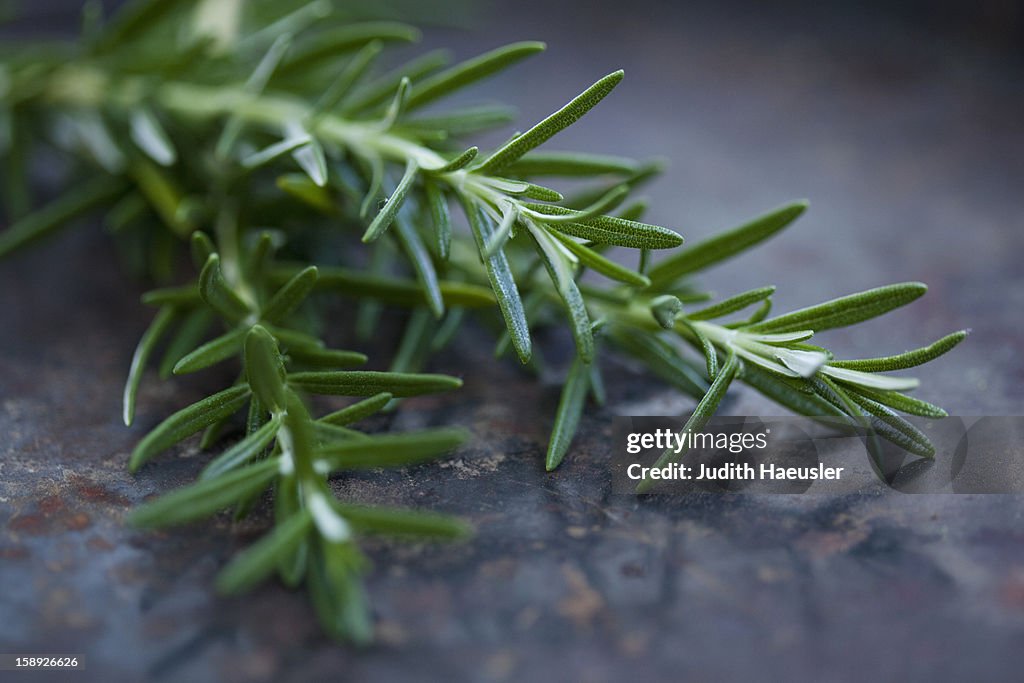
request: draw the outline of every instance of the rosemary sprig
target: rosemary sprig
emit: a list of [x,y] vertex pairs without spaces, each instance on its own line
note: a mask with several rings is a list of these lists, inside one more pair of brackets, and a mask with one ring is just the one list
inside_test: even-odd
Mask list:
[[[209,447],[237,414],[244,423],[244,435],[209,462],[196,483],[143,506],[132,519],[143,526],[190,522],[230,507],[243,516],[268,488],[273,490],[275,528],[224,569],[217,586],[228,594],[243,590],[275,572],[289,587],[306,583],[324,628],[337,637],[365,642],[372,630],[359,578],[367,566],[355,543],[364,533],[460,538],[466,527],[447,517],[345,504],[335,499],[327,482],[347,470],[412,464],[444,455],[465,437],[449,428],[402,434],[366,434],[348,426],[408,396],[455,389],[458,378],[421,373],[430,356],[453,338],[471,310],[502,321],[498,355],[511,348],[529,368],[543,367],[532,329],[561,319],[569,324],[576,346],[547,451],[547,469],[559,466],[569,449],[589,393],[600,403],[604,393],[598,362],[605,342],[642,362],[657,376],[699,401],[689,427],[710,418],[732,382],[739,378],[798,414],[843,416],[922,456],[932,452],[926,438],[894,411],[937,417],[942,410],[905,394],[917,381],[881,373],[917,366],[953,348],[966,333],[954,333],[921,350],[884,358],[842,361],[806,341],[819,331],[866,320],[908,303],[925,292],[919,283],[894,284],[770,319],[772,287],[744,292],[714,303],[687,278],[777,234],[807,208],[796,202],[654,263],[653,252],[680,247],[683,238],[670,229],[640,221],[645,204],[627,197],[661,167],[621,158],[537,149],[588,113],[623,80],[621,70],[605,75],[546,118],[487,154],[461,137],[509,121],[504,107],[471,107],[421,115],[420,110],[545,49],[540,42],[506,45],[452,66],[444,53],[429,53],[384,74],[374,63],[390,43],[415,41],[418,31],[401,23],[352,21],[339,1],[264,0],[222,5],[219,0],[136,0],[104,22],[89,3],[83,38],[62,48],[6,53],[0,60],[0,112],[5,148],[4,187],[12,225],[0,235],[0,257],[55,232],[81,215],[104,208],[112,231],[164,286],[175,280],[175,244],[186,243],[195,267],[186,283],[158,288],[142,298],[158,309],[132,360],[124,395],[124,421],[131,425],[144,370],[160,351],[160,376],[193,372],[232,360],[242,372],[236,383],[171,415],[140,441],[129,461],[133,471],[196,432]],[[363,353],[327,348],[315,332],[311,296],[356,298],[356,329],[364,339],[374,333],[382,304],[412,308],[391,372],[351,370],[367,360]],[[73,173],[67,192],[30,213],[25,159],[41,141],[67,151]],[[310,392],[368,398],[315,419],[302,398]],[[538,181],[553,177],[592,181],[572,200]],[[639,249],[639,268],[631,269],[603,255],[609,245]],[[579,282],[586,268],[613,282],[603,286]],[[720,321],[756,306],[745,319]],[[335,236],[360,235],[365,246]]]

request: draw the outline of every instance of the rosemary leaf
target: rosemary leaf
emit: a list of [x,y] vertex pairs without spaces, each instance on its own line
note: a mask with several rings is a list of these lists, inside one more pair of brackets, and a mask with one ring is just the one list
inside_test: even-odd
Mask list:
[[759,243],[786,227],[804,212],[808,205],[804,200],[783,206],[730,231],[721,233],[687,248],[675,255],[658,263],[648,273],[655,288],[664,288],[687,274],[701,270],[733,256]]
[[501,47],[459,64],[434,76],[430,77],[415,85],[407,103],[407,108],[410,112],[454,91],[462,88],[506,68],[523,59],[545,49],[545,44],[537,42],[520,42]]
[[287,352],[291,358],[304,364],[321,368],[331,368],[338,369],[361,365],[365,364],[369,360],[366,355],[358,352],[332,349],[318,349],[303,345],[290,347]]
[[132,452],[129,463],[129,470],[134,472],[153,456],[180,441],[240,409],[249,397],[250,391],[248,385],[240,385],[229,388],[199,401],[173,414],[145,436]]
[[413,510],[345,504],[338,504],[338,510],[357,532],[454,540],[465,538],[472,533],[472,528],[464,522],[451,516],[427,513],[419,510]]
[[130,122],[130,129],[132,141],[153,160],[163,166],[171,166],[177,161],[177,154],[173,144],[157,118],[150,109],[143,107],[133,112]]
[[304,174],[290,173],[279,176],[275,181],[278,188],[295,198],[325,214],[333,214],[335,210],[335,204],[328,190],[324,187],[318,185],[308,176]]
[[508,164],[504,170],[513,175],[523,177],[535,177],[548,176],[589,178],[595,175],[608,174],[629,176],[637,170],[636,162],[625,158],[603,155],[572,152],[555,152],[535,150]]
[[918,282],[909,282],[885,286],[846,296],[766,320],[746,328],[749,332],[783,332],[810,329],[818,331],[855,324],[884,314],[894,309],[905,305],[922,296],[927,290],[927,286]]
[[[421,286],[415,281],[398,278],[371,275],[358,271],[341,268],[321,267],[316,289],[329,290],[382,301],[398,305],[411,306],[426,304],[428,299]],[[475,308],[491,306],[495,303],[494,294],[488,289],[468,283],[449,281],[439,281],[439,287],[445,304]]]
[[381,392],[347,407],[331,413],[320,418],[318,422],[341,426],[350,424],[370,416],[382,410],[393,398],[393,394],[386,392]]
[[400,212],[395,221],[395,230],[396,236],[412,265],[427,302],[428,307],[435,318],[440,319],[444,314],[444,300],[436,270],[426,247],[415,228]]
[[168,307],[162,307],[141,338],[133,355],[129,372],[123,394],[123,420],[126,426],[130,426],[134,418],[137,392],[146,363],[154,348],[169,328],[174,320],[176,313],[175,309]]
[[[730,353],[725,363],[717,374],[709,389],[699,403],[681,431],[685,433],[698,431],[703,428],[716,411],[737,372],[739,364],[735,354]],[[659,457],[653,467],[662,467],[668,463],[677,461],[685,454],[686,450],[676,453],[670,450]],[[636,493],[644,493],[650,489],[655,480],[644,478],[636,488]]]
[[687,318],[693,321],[708,320],[722,317],[741,310],[755,303],[765,300],[773,294],[776,288],[772,285],[747,291],[733,296],[714,304],[687,314]]
[[[531,344],[529,326],[525,316],[522,301],[507,258],[502,250],[483,260],[491,287],[503,317],[513,345],[521,362],[525,364],[529,361],[531,354]],[[492,220],[478,208],[463,197],[463,207],[475,239],[479,251],[483,253],[494,230]]]
[[440,186],[428,179],[424,180],[424,192],[436,235],[436,251],[439,258],[443,261],[447,261],[449,257],[451,240],[451,222],[447,198],[442,191]]
[[333,372],[315,371],[292,373],[288,375],[288,383],[295,388],[318,394],[356,396],[369,396],[383,392],[389,392],[396,397],[406,397],[452,390],[460,387],[463,383],[460,379],[446,375],[434,374],[395,373],[371,371],[341,371]]
[[[661,227],[610,216],[600,216],[577,222],[561,222],[550,224],[552,228],[564,233],[600,244],[637,248],[666,249],[678,246],[683,242],[682,237],[673,231]],[[575,215],[579,212],[559,206],[525,203],[526,207],[538,213],[556,216]]]
[[346,99],[341,109],[342,115],[350,115],[370,109],[386,101],[393,93],[403,78],[408,78],[414,82],[450,62],[449,52],[445,50],[434,50],[404,64],[353,93],[351,97]]
[[406,466],[433,459],[450,451],[465,441],[468,435],[464,430],[451,428],[441,428],[400,434],[388,434],[373,436],[363,440],[341,442],[322,447],[317,456],[324,459],[331,471],[358,469],[369,469]]
[[924,364],[948,352],[966,338],[968,330],[962,330],[941,338],[929,346],[891,356],[867,359],[831,361],[829,364],[835,367],[866,372],[881,372],[906,369]]
[[698,399],[702,398],[708,390],[707,381],[677,353],[673,347],[659,337],[642,331],[622,329],[615,327],[610,330],[610,338],[615,345],[644,364],[655,375],[681,391]]
[[571,324],[577,354],[587,365],[593,360],[594,346],[591,323],[585,302],[576,283],[572,266],[560,250],[557,242],[551,237],[549,232],[527,221],[527,227],[537,246],[537,250],[563,303]]
[[367,71],[382,49],[382,42],[378,40],[373,40],[362,47],[343,68],[332,83],[316,103],[309,118],[315,120],[322,115],[336,109],[351,92],[353,87]]
[[297,308],[306,298],[313,289],[319,277],[318,269],[314,266],[309,266],[296,274],[285,284],[280,288],[261,310],[261,318],[265,321],[272,324],[281,322]]
[[375,241],[390,227],[407,196],[418,173],[418,167],[415,161],[409,160],[402,178],[383,207],[368,227],[362,238],[363,243]]
[[423,169],[425,173],[433,175],[442,175],[454,172],[462,169],[474,160],[478,154],[479,148],[475,146],[470,147],[446,164],[438,168],[432,169]]
[[203,480],[165,495],[138,508],[129,518],[130,523],[138,527],[158,527],[180,525],[207,517],[254,493],[264,490],[277,474],[279,464],[274,460],[267,460],[251,466],[232,471],[215,478]]
[[219,255],[215,253],[210,255],[199,277],[199,294],[204,301],[229,321],[237,324],[250,315],[251,311],[225,279],[222,273]]
[[571,365],[562,391],[547,451],[545,465],[547,471],[553,471],[559,466],[566,454],[578,427],[589,385],[589,371],[587,361],[576,355]]
[[214,320],[214,313],[205,307],[200,307],[187,312],[175,333],[171,336],[159,365],[158,373],[161,379],[169,378],[173,372],[174,366],[186,355],[200,344]]
[[886,406],[908,414],[931,418],[941,418],[947,416],[947,412],[941,408],[925,401],[894,391],[879,391],[858,385],[853,391]]
[[123,193],[125,186],[123,182],[102,175],[69,191],[45,207],[17,221],[6,230],[0,233],[0,257],[4,257],[15,250],[41,239],[55,232],[77,217],[113,200]]
[[172,372],[176,375],[187,374],[201,370],[223,361],[236,355],[242,346],[247,330],[248,329],[239,327],[232,330],[204,344],[183,356],[174,366]]
[[515,138],[496,151],[485,161],[473,169],[476,174],[493,174],[502,170],[531,150],[537,147],[561,131],[574,123],[595,106],[619,84],[625,75],[621,70],[612,73],[599,80],[559,110],[537,124],[525,133]]
[[281,425],[281,418],[275,416],[222,453],[210,462],[203,470],[199,476],[199,480],[206,480],[215,478],[244,465],[254,459],[269,446],[276,436]]
[[417,42],[421,33],[414,27],[396,22],[364,22],[321,31],[312,39],[300,43],[283,62],[276,72],[276,76],[283,80],[288,76],[315,68],[321,64],[333,62],[337,56],[379,41],[408,42]]
[[294,553],[312,527],[312,519],[308,511],[299,511],[294,515],[279,524],[270,532],[235,558],[219,574],[216,581],[216,587],[222,594],[231,595],[245,592],[274,572],[282,558]]
[[548,233],[560,242],[579,259],[580,263],[609,278],[637,287],[645,287],[651,283],[648,278],[613,261],[562,234],[554,230]]
[[698,346],[701,350],[705,357],[706,367],[709,379],[714,380],[718,372],[718,361],[717,352],[714,346],[711,342],[698,326],[692,324],[684,319],[682,322],[683,327],[691,334],[695,337]]
[[275,338],[262,326],[256,325],[249,330],[245,338],[244,354],[246,378],[254,395],[264,407],[272,413],[278,413],[284,409],[286,401],[285,390],[285,370]]

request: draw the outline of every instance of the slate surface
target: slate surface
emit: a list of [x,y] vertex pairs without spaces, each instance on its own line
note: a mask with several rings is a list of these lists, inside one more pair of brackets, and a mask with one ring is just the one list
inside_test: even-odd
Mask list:
[[[473,430],[474,441],[447,463],[337,482],[340,496],[455,511],[477,525],[476,539],[456,547],[369,544],[376,568],[368,581],[377,617],[378,645],[357,653],[323,639],[304,598],[268,584],[245,599],[223,600],[210,593],[216,569],[264,528],[264,517],[158,533],[133,532],[121,524],[126,511],[145,497],[189,481],[203,462],[193,445],[162,458],[133,478],[123,471],[127,453],[146,427],[224,379],[214,376],[179,384],[146,381],[136,429],[120,426],[119,396],[131,347],[149,318],[95,227],[0,264],[0,652],[81,652],[89,671],[64,680],[136,681],[508,680],[803,679],[1013,680],[1024,663],[1024,504],[1018,496],[682,497],[640,501],[611,495],[606,471],[610,415],[683,412],[690,404],[624,366],[611,364],[612,405],[587,417],[572,453],[557,474],[545,475],[540,463],[558,386],[539,385],[511,365],[490,362],[484,336],[475,332],[433,364],[439,372],[478,367],[457,395],[409,401],[393,420],[396,428],[455,422]],[[540,21],[541,2],[486,19],[491,36],[462,38],[464,56],[514,37],[549,39],[552,52],[477,93],[521,102],[525,120],[536,119],[603,73],[625,65],[628,81],[588,121],[568,133],[563,146],[671,158],[674,168],[651,188],[655,217],[695,239],[795,196],[810,196],[814,208],[796,227],[761,250],[707,276],[724,293],[773,281],[782,309],[895,280],[924,279],[933,291],[910,308],[858,331],[830,335],[829,344],[849,356],[880,349],[896,352],[965,325],[976,332],[954,355],[928,368],[920,395],[963,415],[1020,414],[1024,236],[1020,195],[1024,173],[1024,97],[1020,56],[878,13],[786,7],[777,13],[736,4],[695,10],[648,2],[630,19],[602,5],[568,6]],[[770,411],[758,397],[740,390],[727,407],[736,414]],[[452,35],[439,30],[428,41],[448,43]]]

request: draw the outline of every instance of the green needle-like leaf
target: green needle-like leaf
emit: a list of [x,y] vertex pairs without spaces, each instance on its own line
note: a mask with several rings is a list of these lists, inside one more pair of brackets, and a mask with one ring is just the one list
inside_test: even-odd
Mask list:
[[743,381],[770,399],[798,414],[812,417],[825,416],[844,416],[843,412],[830,403],[811,391],[806,391],[793,385],[796,381],[762,369],[752,364],[745,364],[742,371],[742,377]]
[[593,360],[594,346],[590,317],[584,300],[575,281],[572,265],[558,248],[557,243],[546,230],[527,221],[527,227],[537,246],[537,250],[561,299],[565,305],[565,309],[571,323],[577,354],[587,365]]
[[[518,289],[505,253],[500,250],[484,260],[487,275],[513,344],[521,362],[525,364],[529,361],[531,354],[531,344],[529,328]],[[494,230],[493,221],[479,208],[463,197],[463,207],[475,239],[479,251],[483,253]]]
[[177,161],[177,154],[173,144],[163,127],[152,111],[147,108],[141,108],[133,112],[130,121],[131,137],[138,147],[157,163],[163,166],[171,166]]
[[399,242],[413,266],[427,301],[427,305],[435,318],[440,319],[444,313],[444,301],[436,270],[428,250],[415,228],[401,213],[395,220],[395,232]]
[[190,254],[193,265],[198,269],[202,269],[210,256],[216,252],[216,248],[213,242],[205,232],[198,230],[191,234],[189,241]]
[[402,123],[402,128],[414,132],[423,132],[440,131],[451,137],[457,137],[479,132],[506,125],[514,120],[516,113],[515,109],[503,106],[485,105],[460,108],[436,115],[408,118]]
[[309,144],[311,139],[306,135],[301,136],[290,137],[273,144],[242,159],[241,164],[244,169],[251,170],[265,166],[283,156],[287,154],[292,153],[304,146]]
[[310,138],[306,144],[294,149],[291,153],[292,157],[316,186],[322,187],[326,185],[328,177],[327,161],[323,147],[315,138]]
[[746,250],[775,234],[790,224],[805,211],[808,205],[805,201],[792,203],[772,211],[730,231],[724,232],[691,246],[652,267],[648,273],[655,288],[664,288],[683,276],[706,268]]
[[261,318],[268,323],[279,323],[294,311],[305,299],[313,289],[319,276],[318,269],[314,266],[309,266],[298,273],[279,289],[261,311]]
[[66,225],[72,220],[102,205],[112,201],[122,193],[125,187],[122,181],[103,176],[94,179],[71,190],[44,208],[37,211],[16,222],[6,230],[0,233],[0,257],[4,257],[15,250],[48,236]]
[[278,473],[279,463],[275,460],[268,460],[234,471],[215,478],[204,480],[165,495],[138,508],[129,518],[129,523],[139,527],[155,527],[180,525],[207,517],[266,488]]
[[146,363],[156,345],[169,328],[175,317],[175,309],[168,307],[163,307],[158,313],[139,341],[133,356],[123,396],[123,418],[125,425],[130,426],[134,418],[137,392]]
[[566,454],[578,427],[589,385],[590,375],[587,362],[576,355],[569,370],[561,395],[546,455],[546,471],[552,471],[559,466]]
[[329,191],[325,188],[316,184],[310,177],[304,174],[290,173],[277,177],[276,182],[277,187],[291,196],[316,209],[322,213],[329,215],[335,213],[336,207]]
[[278,348],[276,339],[262,326],[256,324],[248,333],[245,339],[245,348],[244,352],[246,377],[253,393],[264,407],[273,413],[283,411],[286,402],[285,389],[285,369]]
[[436,249],[438,257],[443,261],[447,261],[450,253],[451,235],[451,222],[447,198],[442,191],[439,185],[427,179],[424,183],[424,192],[436,235]]
[[438,168],[432,169],[423,169],[425,173],[433,175],[442,175],[454,172],[464,168],[475,159],[479,151],[478,147],[473,146],[467,149],[459,155],[446,164]]
[[545,49],[545,44],[537,42],[520,42],[501,47],[464,62],[415,84],[407,104],[407,110],[412,111],[456,90],[460,89],[506,68],[519,61]]
[[[717,374],[708,391],[699,403],[681,431],[686,432],[696,432],[703,428],[716,411],[737,372],[739,364],[735,354],[730,354],[725,363]],[[657,468],[662,467],[670,462],[677,461],[685,454],[685,450],[678,453],[670,450],[665,452],[656,462],[653,467]],[[649,490],[656,480],[644,478],[636,488],[636,493],[643,493]]]
[[610,338],[616,346],[643,363],[652,373],[676,388],[691,396],[701,399],[708,390],[708,383],[697,370],[684,360],[676,349],[659,337],[641,331],[612,328],[610,332]]
[[773,294],[776,288],[772,285],[747,291],[728,298],[717,303],[687,314],[687,318],[692,321],[709,320],[722,317],[741,310],[755,303],[765,300]]
[[339,512],[358,533],[368,533],[452,540],[465,538],[472,533],[472,528],[464,522],[451,516],[428,513],[418,510],[339,504],[337,508]]
[[308,365],[323,368],[332,368],[336,369],[362,365],[368,361],[368,357],[364,354],[358,352],[329,349],[319,349],[306,346],[295,346],[288,349],[288,354],[292,359]]
[[880,391],[861,386],[850,389],[852,392],[860,394],[886,406],[905,413],[930,418],[941,418],[947,416],[947,412],[942,408],[922,400],[894,391]]
[[552,231],[548,234],[554,237],[579,259],[580,263],[609,278],[637,287],[645,287],[650,284],[650,280],[645,276],[627,268],[607,258],[595,251],[556,231]]
[[[415,281],[400,278],[376,276],[359,271],[340,268],[321,267],[316,289],[334,291],[402,306],[414,306],[427,304],[427,297],[421,286]],[[474,284],[450,281],[440,281],[439,285],[445,305],[472,308],[494,306],[495,297],[490,290]]]
[[183,0],[137,0],[123,6],[106,25],[94,46],[94,50],[101,53],[113,51],[136,39],[156,25],[164,16],[178,5],[183,4]]
[[624,72],[620,70],[612,73],[596,82],[562,108],[539,123],[522,135],[515,138],[496,151],[485,161],[474,169],[475,173],[492,174],[499,172],[531,150],[539,146],[562,130],[576,122],[614,89],[624,77]]
[[218,254],[211,254],[206,263],[200,275],[199,282],[199,294],[205,302],[229,321],[236,324],[240,322],[251,314],[250,309],[225,279],[221,269],[220,258]]
[[281,80],[326,63],[333,63],[337,56],[365,46],[376,41],[416,42],[420,37],[420,33],[415,27],[395,22],[364,22],[321,31],[312,39],[298,44],[291,54],[280,66],[276,73]]
[[177,375],[187,374],[201,370],[235,356],[242,347],[243,341],[248,329],[240,326],[204,344],[182,357],[174,366],[172,372]]
[[251,461],[266,449],[275,438],[281,425],[281,418],[275,416],[222,453],[209,463],[201,473],[199,478],[203,480],[216,478]]
[[452,390],[461,387],[462,381],[455,377],[437,374],[422,374],[361,371],[314,372],[295,372],[288,375],[288,383],[295,388],[318,394],[354,396],[369,396],[383,392],[389,392],[396,397],[406,397]]
[[327,424],[342,426],[353,423],[377,413],[385,407],[393,399],[393,394],[386,392],[382,392],[364,400],[347,407],[324,416],[318,421]]
[[357,561],[359,556],[350,543],[325,543],[319,544],[319,552],[314,553],[307,576],[307,582],[321,625],[333,637],[360,645],[370,642],[373,633],[364,592],[360,580],[361,566]]
[[628,176],[636,172],[638,165],[635,161],[620,157],[572,152],[554,152],[532,151],[506,166],[505,172],[518,177],[543,177],[547,176],[588,178],[596,175],[607,174]]
[[171,415],[142,439],[133,451],[129,464],[129,470],[133,472],[153,456],[206,427],[234,413],[243,407],[250,394],[250,389],[246,384],[229,388],[197,402]]
[[418,167],[415,161],[410,160],[407,165],[403,176],[390,197],[367,229],[362,238],[363,243],[375,241],[392,225],[418,174]]
[[405,108],[411,86],[411,81],[407,78],[403,78],[400,82],[399,86],[394,96],[379,125],[379,128],[384,131],[391,129],[405,111]]
[[906,369],[924,364],[948,352],[966,338],[968,334],[968,330],[962,330],[943,337],[929,346],[891,356],[867,359],[830,361],[829,365],[836,367],[866,372],[882,372]]
[[315,105],[310,117],[315,119],[324,114],[333,111],[351,92],[352,88],[366,72],[381,51],[383,44],[379,41],[375,40],[362,47],[356,55],[349,61]]
[[695,325],[684,319],[682,322],[683,327],[695,338],[696,344],[705,356],[706,367],[709,378],[713,380],[716,376],[718,372],[718,361],[717,352],[714,346],[704,333]]
[[177,330],[171,337],[167,344],[166,349],[160,363],[158,372],[161,379],[166,379],[170,377],[177,362],[200,344],[214,320],[214,313],[204,306],[192,310],[185,315]]
[[[935,447],[925,435],[913,425],[893,411],[878,403],[851,390],[847,395],[864,410],[877,418],[873,425],[880,435],[898,445],[909,452],[928,458],[933,458],[935,454]],[[882,422],[884,426],[877,422]]]
[[676,321],[683,312],[683,306],[679,298],[673,295],[661,295],[652,299],[650,303],[651,314],[662,328],[669,330],[674,328]]
[[231,595],[245,592],[276,571],[281,560],[294,553],[312,528],[312,519],[308,511],[302,510],[276,526],[273,530],[240,554],[218,575],[216,585],[221,593]]
[[[550,223],[550,227],[566,234],[597,243],[634,248],[665,249],[677,247],[683,243],[683,238],[673,231],[661,227],[611,216],[597,216],[577,222],[566,222]],[[558,216],[579,215],[580,212],[558,206],[541,204],[525,203],[524,206],[537,213]]]
[[350,115],[371,109],[387,101],[393,94],[403,78],[407,78],[414,82],[444,66],[450,62],[450,54],[445,50],[436,50],[427,53],[370,82],[346,99],[341,108],[343,115]]
[[464,442],[468,435],[463,429],[441,428],[400,434],[388,434],[377,436],[364,440],[349,440],[321,447],[318,456],[326,460],[331,471],[357,469],[370,469],[407,466],[435,458],[449,452]]
[[927,290],[927,286],[916,281],[885,286],[838,298],[824,303],[799,310],[760,322],[745,329],[750,332],[787,332],[811,329],[817,332],[828,329],[855,324],[881,315],[911,302],[923,295]]

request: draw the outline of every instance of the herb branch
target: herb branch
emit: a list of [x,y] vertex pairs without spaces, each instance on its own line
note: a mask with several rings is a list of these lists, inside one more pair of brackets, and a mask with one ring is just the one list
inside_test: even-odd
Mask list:
[[[342,2],[138,0],[106,20],[88,2],[79,41],[0,53],[0,121],[3,125],[5,201],[12,224],[0,234],[0,257],[49,235],[84,215],[101,209],[129,264],[162,285],[142,298],[158,310],[132,358],[124,393],[124,422],[133,424],[142,377],[155,360],[162,378],[232,362],[242,372],[234,384],[169,416],[141,440],[129,459],[133,471],[195,433],[209,449],[238,417],[244,433],[209,462],[196,483],[142,506],[131,519],[141,527],[188,523],[232,507],[241,517],[271,488],[275,527],[225,568],[216,585],[225,593],[241,592],[274,573],[288,586],[306,585],[325,630],[339,638],[366,643],[373,629],[360,578],[368,565],[356,542],[370,532],[447,539],[465,536],[466,526],[445,516],[342,503],[328,483],[348,470],[412,465],[444,455],[464,441],[463,431],[444,428],[401,434],[370,434],[350,427],[405,397],[457,389],[460,379],[422,372],[432,355],[447,345],[474,311],[482,321],[500,320],[496,355],[512,352],[531,369],[544,369],[532,330],[562,319],[576,343],[546,454],[547,470],[558,468],[570,447],[588,397],[605,400],[598,360],[606,344],[640,361],[655,375],[699,402],[686,428],[697,428],[713,415],[733,381],[743,381],[795,413],[843,418],[926,458],[935,452],[925,436],[897,413],[944,416],[942,409],[908,395],[918,380],[884,374],[917,366],[951,350],[967,333],[959,331],[919,350],[874,359],[842,360],[808,341],[818,332],[867,320],[909,303],[926,292],[922,283],[893,284],[770,318],[773,286],[752,290],[712,303],[691,277],[775,235],[803,213],[807,204],[797,201],[696,245],[686,245],[674,230],[640,221],[646,204],[629,196],[660,167],[603,155],[538,149],[608,96],[624,78],[620,70],[598,79],[549,116],[487,154],[464,138],[512,120],[506,107],[442,108],[449,96],[544,50],[540,42],[515,43],[451,66],[445,53],[429,53],[386,72],[377,68],[389,45],[414,41],[419,31],[399,22],[354,20]],[[367,356],[324,345],[313,301],[328,295],[356,300],[351,312],[361,340],[373,338],[385,304],[412,309],[390,372],[359,371]],[[43,144],[66,152],[67,191],[33,212],[27,166]],[[360,398],[346,408],[315,418],[304,399],[312,393]],[[591,180],[589,189],[567,199],[542,179]],[[612,246],[638,250],[638,267],[629,268],[604,254]],[[191,277],[181,283],[178,253],[191,253]],[[580,282],[589,269],[609,283]],[[657,261],[657,250],[676,250]]]

